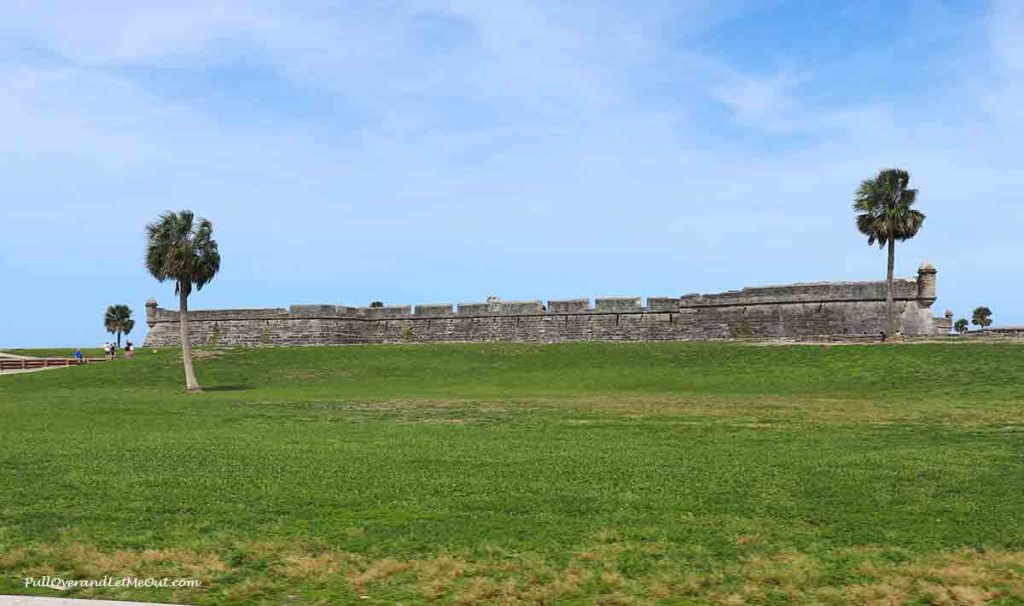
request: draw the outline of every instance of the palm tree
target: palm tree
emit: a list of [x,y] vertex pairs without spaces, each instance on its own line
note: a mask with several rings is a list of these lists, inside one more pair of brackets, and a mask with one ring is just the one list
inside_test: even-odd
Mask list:
[[192,291],[193,286],[198,290],[211,281],[220,268],[220,257],[217,243],[212,237],[212,222],[202,218],[195,219],[194,214],[187,209],[176,213],[169,211],[163,213],[157,221],[146,226],[147,242],[145,261],[148,271],[160,282],[170,279],[175,281],[175,293],[179,296],[180,334],[187,391],[200,391],[193,367],[191,342],[189,336],[187,300]]
[[980,327],[984,329],[992,324],[992,312],[988,306],[979,306],[972,312],[972,324]]
[[918,190],[908,188],[910,176],[907,171],[895,168],[881,170],[875,178],[863,181],[856,193],[853,208],[857,213],[856,222],[858,230],[868,237],[869,245],[877,242],[881,248],[888,246],[885,338],[892,338],[895,333],[893,308],[894,282],[895,242],[908,240],[916,235],[925,220],[925,214],[912,208],[916,200]]
[[108,306],[105,315],[104,322],[106,330],[110,333],[117,335],[117,346],[121,347],[121,335],[130,333],[134,326],[135,321],[131,318],[132,312],[127,305],[119,304]]

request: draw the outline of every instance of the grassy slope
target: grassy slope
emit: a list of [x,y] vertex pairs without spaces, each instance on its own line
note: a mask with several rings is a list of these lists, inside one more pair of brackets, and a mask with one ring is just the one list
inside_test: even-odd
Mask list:
[[758,347],[727,344],[578,344],[557,346],[471,345],[314,348],[210,352],[197,366],[205,394],[182,395],[180,364],[174,351],[142,352],[132,361],[0,378],[0,573],[0,592],[21,592],[20,577],[50,573],[72,578],[125,574],[200,577],[206,587],[196,590],[84,590],[73,595],[226,603],[308,601],[376,603],[425,601],[618,601],[802,603],[895,600],[937,601],[1024,600],[1024,346],[983,344],[902,346]]

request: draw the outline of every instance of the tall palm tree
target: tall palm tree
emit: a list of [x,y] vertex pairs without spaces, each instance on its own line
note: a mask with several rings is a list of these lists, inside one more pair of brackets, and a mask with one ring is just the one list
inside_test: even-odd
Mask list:
[[146,226],[147,242],[145,261],[148,271],[160,282],[170,279],[175,281],[175,292],[179,297],[180,333],[187,391],[200,391],[193,367],[187,308],[187,300],[194,286],[198,291],[213,279],[220,267],[220,256],[217,243],[212,237],[212,222],[202,218],[196,219],[191,211],[183,210],[177,213],[170,211],[163,213],[157,221]]
[[857,212],[856,221],[858,230],[868,237],[869,245],[877,242],[881,248],[888,247],[887,274],[886,312],[884,333],[886,338],[892,338],[896,331],[893,311],[895,247],[896,241],[905,241],[915,236],[925,220],[925,214],[912,208],[916,200],[918,191],[908,187],[910,176],[907,171],[897,168],[883,169],[874,179],[864,180],[857,191],[853,208]]
[[104,322],[106,330],[110,333],[117,335],[117,346],[121,347],[121,335],[130,333],[134,326],[135,322],[131,319],[132,311],[127,305],[119,304],[108,306],[105,313]]

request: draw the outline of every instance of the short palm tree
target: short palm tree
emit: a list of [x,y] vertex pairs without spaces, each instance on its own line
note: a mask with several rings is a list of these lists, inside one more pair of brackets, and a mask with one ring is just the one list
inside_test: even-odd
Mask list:
[[907,171],[895,168],[881,170],[875,178],[863,181],[856,193],[853,208],[857,213],[856,222],[858,230],[868,237],[868,244],[878,243],[880,247],[888,247],[885,337],[890,339],[896,333],[893,310],[894,282],[895,242],[908,240],[916,235],[925,220],[925,214],[912,208],[916,200],[918,191],[908,187],[910,176]]
[[191,211],[183,210],[177,213],[169,211],[163,213],[157,221],[146,226],[147,242],[145,261],[148,271],[159,281],[171,280],[175,281],[175,292],[179,297],[180,333],[187,391],[200,391],[193,367],[187,308],[187,300],[194,286],[198,291],[213,279],[220,267],[220,256],[217,243],[212,237],[212,222],[202,218],[196,219]]
[[134,320],[131,318],[132,312],[127,305],[119,304],[108,306],[106,311],[104,321],[105,327],[108,332],[117,336],[117,346],[121,347],[121,335],[130,333],[134,326]]
[[972,312],[972,324],[973,324],[982,328],[986,328],[992,324],[992,312],[988,306],[979,306]]

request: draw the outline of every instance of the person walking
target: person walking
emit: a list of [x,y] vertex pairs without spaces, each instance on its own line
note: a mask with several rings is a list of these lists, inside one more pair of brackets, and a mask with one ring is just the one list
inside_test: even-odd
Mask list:
[[76,348],[75,352],[74,352],[73,356],[77,363],[80,364],[83,362],[83,356],[82,352],[80,348]]

